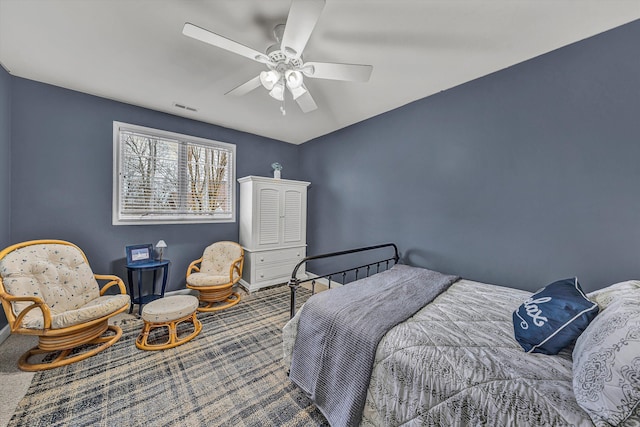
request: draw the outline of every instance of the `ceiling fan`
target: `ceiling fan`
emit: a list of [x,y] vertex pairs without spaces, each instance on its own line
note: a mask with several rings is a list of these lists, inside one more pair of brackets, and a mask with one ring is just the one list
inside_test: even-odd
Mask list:
[[[273,98],[283,102],[286,88],[305,114],[318,108],[305,85],[303,77],[346,81],[365,82],[369,80],[373,67],[368,65],[315,62],[303,62],[302,53],[319,18],[326,0],[292,0],[286,24],[277,25],[273,30],[277,43],[267,48],[265,54],[230,39],[189,23],[185,23],[183,30],[184,35],[243,56],[260,63],[265,64],[268,70],[263,71],[257,76],[226,93],[228,95],[242,96],[261,86],[265,88]],[[284,106],[280,110],[285,114]]]

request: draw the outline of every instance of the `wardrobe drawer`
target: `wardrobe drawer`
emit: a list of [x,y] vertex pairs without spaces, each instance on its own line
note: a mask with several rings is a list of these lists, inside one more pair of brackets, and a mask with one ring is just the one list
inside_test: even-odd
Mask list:
[[[257,266],[255,272],[256,272],[255,279],[259,281],[274,279],[279,278],[284,278],[283,282],[288,280],[294,268],[296,263],[286,263],[270,266]],[[303,270],[298,272],[301,274],[305,271]]]
[[298,248],[291,248],[278,250],[255,252],[257,253],[252,254],[256,267],[263,265],[290,261],[296,263],[303,259],[306,255],[306,247],[300,247]]

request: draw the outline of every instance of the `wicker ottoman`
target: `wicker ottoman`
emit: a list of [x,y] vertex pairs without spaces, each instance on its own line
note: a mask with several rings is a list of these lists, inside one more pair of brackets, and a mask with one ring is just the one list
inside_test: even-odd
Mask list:
[[[185,343],[198,335],[202,328],[202,323],[196,318],[196,309],[198,308],[199,302],[196,297],[188,295],[176,295],[155,300],[145,305],[142,311],[142,318],[144,321],[144,326],[142,331],[136,340],[136,345],[139,349],[148,350],[159,350],[172,348]],[[148,341],[153,329],[165,327],[169,330],[166,342],[162,342],[158,344],[149,344]],[[193,332],[185,336],[179,337],[177,327],[182,322],[187,322],[193,324]],[[159,334],[155,334],[154,342]]]

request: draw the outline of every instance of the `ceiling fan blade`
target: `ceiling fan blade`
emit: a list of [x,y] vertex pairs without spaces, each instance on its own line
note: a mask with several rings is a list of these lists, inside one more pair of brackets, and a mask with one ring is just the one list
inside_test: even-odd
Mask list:
[[309,91],[307,91],[296,99],[296,101],[303,112],[307,113],[317,109],[318,108],[316,104]]
[[306,62],[301,69],[305,76],[316,78],[347,81],[366,82],[369,80],[373,67],[370,65],[348,64],[317,62]]
[[248,93],[261,86],[260,76],[258,76],[240,85],[224,94],[227,95],[242,96]]
[[325,4],[325,0],[292,0],[284,32],[281,43],[281,50],[286,55],[293,58],[298,58],[300,57],[319,18]]
[[240,55],[261,63],[272,63],[268,56],[256,50],[234,41],[197,26],[190,23],[185,23],[182,31],[184,35]]

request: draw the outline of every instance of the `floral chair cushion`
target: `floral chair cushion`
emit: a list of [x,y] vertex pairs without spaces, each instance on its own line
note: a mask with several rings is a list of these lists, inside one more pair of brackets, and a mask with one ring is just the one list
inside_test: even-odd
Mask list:
[[[131,302],[129,295],[117,294],[119,295],[105,295],[91,301],[78,309],[65,311],[58,314],[52,314],[51,329],[58,329],[85,323],[94,319],[97,319],[115,312]],[[33,329],[41,329],[45,326],[40,310],[34,309],[31,313],[26,316],[22,324],[23,327]]]
[[577,402],[591,417],[596,425],[640,425],[640,292],[635,292],[615,299],[595,318],[577,340],[573,352],[573,387]]
[[229,280],[229,273],[231,266],[234,261],[242,256],[242,250],[241,246],[233,242],[216,242],[205,249],[200,269],[200,273],[216,276],[225,276],[228,283]]
[[[127,303],[129,295],[121,295],[100,297],[99,286],[90,267],[86,262],[82,254],[76,247],[60,244],[36,244],[17,249],[6,255],[0,262],[0,273],[7,292],[15,296],[32,296],[42,298],[51,310],[53,328],[59,328],[81,323],[94,318],[98,318],[117,310]],[[22,327],[39,329],[43,327],[42,312],[38,309],[33,309],[26,315]],[[12,307],[16,315],[29,306],[31,302],[15,302]]]
[[221,285],[227,284],[231,282],[228,271],[225,275],[214,275],[206,273],[200,273],[196,272],[189,275],[187,279],[187,283],[192,286],[203,287]]

